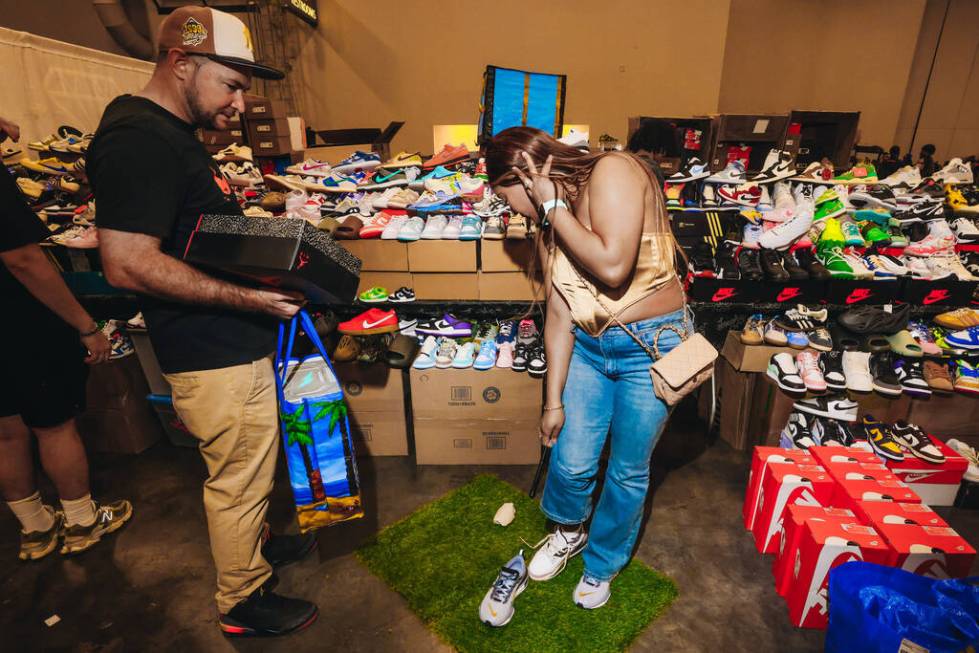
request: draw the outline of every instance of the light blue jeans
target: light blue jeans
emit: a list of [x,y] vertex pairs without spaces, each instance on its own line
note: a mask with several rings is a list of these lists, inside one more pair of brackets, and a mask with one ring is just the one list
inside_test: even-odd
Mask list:
[[[652,359],[622,328],[613,326],[596,338],[575,327],[575,342],[563,396],[565,423],[553,448],[541,507],[546,516],[559,524],[568,525],[583,523],[589,518],[601,453],[610,432],[612,441],[605,483],[591,523],[588,542],[582,554],[586,575],[598,580],[611,580],[629,560],[639,531],[649,482],[651,456],[669,415],[669,407],[655,395],[649,370]],[[654,335],[663,326],[669,324],[693,334],[693,325],[683,310],[625,325],[652,349]],[[664,356],[681,342],[673,331],[664,330],[659,339],[660,354]]]

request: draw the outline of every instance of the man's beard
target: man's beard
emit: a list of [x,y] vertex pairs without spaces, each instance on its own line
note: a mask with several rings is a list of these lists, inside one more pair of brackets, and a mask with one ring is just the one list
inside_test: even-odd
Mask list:
[[197,126],[216,129],[215,120],[219,112],[207,112],[201,104],[197,89],[192,78],[191,83],[188,87],[186,97],[192,124]]

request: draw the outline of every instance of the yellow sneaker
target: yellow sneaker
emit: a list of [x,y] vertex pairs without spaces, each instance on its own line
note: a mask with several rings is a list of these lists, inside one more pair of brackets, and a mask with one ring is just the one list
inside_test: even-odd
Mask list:
[[960,190],[951,184],[947,184],[945,187],[946,195],[946,204],[954,211],[956,211],[968,207],[968,203]]
[[111,533],[119,529],[132,517],[133,511],[131,502],[123,500],[107,504],[95,504],[96,520],[89,526],[74,525],[64,527],[64,541],[60,551],[62,555],[77,554],[87,550],[99,542],[103,536]]
[[44,506],[48,511],[53,513],[54,523],[48,531],[34,531],[29,533],[21,532],[21,541],[19,559],[24,561],[37,560],[46,556],[56,550],[63,525],[63,513],[53,511],[50,507]]
[[979,325],[979,310],[964,307],[936,315],[933,319],[934,323],[943,328],[954,331],[962,330]]
[[53,157],[38,160],[34,160],[24,157],[19,162],[20,166],[32,171],[44,174],[53,175],[60,175],[65,174],[70,171],[69,167],[58,159]]
[[35,181],[26,177],[18,177],[16,181],[18,187],[23,194],[33,199],[38,199],[47,188],[45,185]]
[[411,153],[402,151],[378,167],[388,169],[393,169],[416,166],[421,167],[423,162],[419,152]]

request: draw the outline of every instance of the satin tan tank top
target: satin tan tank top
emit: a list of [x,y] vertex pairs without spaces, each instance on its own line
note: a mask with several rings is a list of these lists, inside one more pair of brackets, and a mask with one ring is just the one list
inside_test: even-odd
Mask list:
[[[555,247],[551,256],[551,272],[552,284],[568,303],[574,323],[590,335],[596,337],[602,334],[612,322],[612,315],[618,315],[634,304],[656,292],[667,284],[676,280],[674,240],[671,233],[643,233],[633,274],[620,288],[609,288],[598,282],[566,256],[559,247]],[[611,315],[595,300],[595,292],[599,295],[603,304],[612,311]]]

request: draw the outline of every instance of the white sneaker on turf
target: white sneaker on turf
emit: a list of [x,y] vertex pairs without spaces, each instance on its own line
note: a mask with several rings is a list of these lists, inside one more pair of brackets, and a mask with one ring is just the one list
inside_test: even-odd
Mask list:
[[587,534],[584,530],[564,531],[561,526],[556,526],[553,532],[538,543],[536,551],[528,566],[529,577],[536,581],[545,581],[556,577],[565,567],[568,560],[578,554],[584,547],[587,541]]
[[610,581],[600,581],[583,575],[579,581],[574,591],[573,598],[575,604],[580,607],[587,609],[596,609],[605,605],[610,598]]
[[492,586],[482,600],[479,611],[481,621],[493,627],[502,627],[511,621],[515,612],[514,601],[526,588],[528,583],[527,568],[523,558],[522,550],[502,568]]

